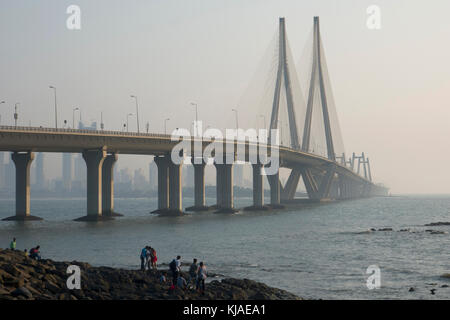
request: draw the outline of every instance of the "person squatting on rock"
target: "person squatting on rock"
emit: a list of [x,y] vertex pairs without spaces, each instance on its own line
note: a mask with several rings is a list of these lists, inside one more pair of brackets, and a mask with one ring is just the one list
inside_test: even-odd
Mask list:
[[40,250],[40,246],[39,245],[34,248],[30,249],[30,258],[38,260],[41,260]]

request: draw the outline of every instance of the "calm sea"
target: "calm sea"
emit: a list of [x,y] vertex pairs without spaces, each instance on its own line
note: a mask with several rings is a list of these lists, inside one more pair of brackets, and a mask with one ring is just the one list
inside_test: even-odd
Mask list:
[[[450,226],[424,227],[429,222],[450,221],[450,196],[400,196],[396,197],[375,198],[307,206],[302,208],[265,212],[242,212],[232,215],[208,213],[197,213],[174,218],[164,218],[149,214],[156,206],[156,199],[116,199],[116,210],[125,216],[112,221],[97,223],[76,222],[71,220],[84,215],[86,206],[85,199],[32,199],[32,214],[42,217],[44,221],[21,223],[0,221],[0,247],[7,247],[12,237],[17,237],[17,248],[24,249],[40,244],[43,257],[58,260],[73,261],[85,261],[97,266],[101,265],[128,268],[138,268],[140,249],[149,244],[157,249],[160,262],[167,263],[179,253],[187,264],[194,256],[205,263],[210,271],[226,276],[253,279],[294,293],[306,298],[339,299],[450,299],[450,289],[441,286],[450,285],[450,281],[440,277],[443,273],[450,273]],[[373,264],[380,268],[381,285],[379,289],[369,290],[366,285],[367,278],[366,269]],[[0,200],[0,219],[14,214],[14,200]],[[241,207],[251,204],[251,199],[236,199],[236,206]],[[393,228],[393,231],[367,232],[371,228]],[[192,205],[193,199],[184,199],[184,206]],[[443,234],[430,233],[429,229],[444,231]],[[409,292],[409,287],[415,287],[415,292]],[[213,204],[215,199],[208,199],[209,204]],[[435,296],[429,291],[436,288]],[[410,231],[400,232],[402,228]]]

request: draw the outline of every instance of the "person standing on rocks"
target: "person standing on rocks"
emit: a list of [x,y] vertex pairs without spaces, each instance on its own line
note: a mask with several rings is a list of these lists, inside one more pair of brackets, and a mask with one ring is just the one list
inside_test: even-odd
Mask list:
[[173,278],[172,282],[173,286],[177,286],[177,282],[178,276],[181,270],[181,260],[180,262],[181,256],[178,255],[176,259],[173,259],[171,263],[170,262],[169,267],[172,273]]
[[145,246],[141,251],[140,257],[141,263],[141,270],[144,271],[145,271],[145,267],[147,258],[147,250],[148,246]]
[[197,274],[197,290],[200,289],[200,291],[203,295],[205,292],[205,281],[207,277],[207,274],[206,267],[203,262],[200,262],[199,267]]
[[197,273],[198,269],[197,260],[198,259],[194,258],[189,270],[189,274],[188,285],[193,288],[195,288],[194,285],[195,283],[196,285]]
[[16,248],[16,238],[13,238],[13,239],[10,244],[10,248],[11,250],[15,250]]
[[153,270],[157,270],[157,266],[156,264],[157,260],[157,256],[156,251],[154,248],[150,247],[150,261],[151,267]]

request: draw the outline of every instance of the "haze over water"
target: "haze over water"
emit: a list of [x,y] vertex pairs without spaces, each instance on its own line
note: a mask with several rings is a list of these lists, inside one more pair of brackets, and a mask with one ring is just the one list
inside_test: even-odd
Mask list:
[[[116,199],[116,210],[125,216],[112,221],[97,223],[86,223],[71,221],[85,214],[85,199],[32,199],[32,213],[46,220],[22,224],[7,222],[0,222],[0,247],[7,247],[12,237],[17,237],[18,250],[41,244],[43,258],[70,261],[75,260],[88,262],[96,266],[101,265],[134,269],[139,269],[139,253],[142,246],[149,244],[157,248],[159,263],[168,263],[175,255],[181,254],[185,271],[194,256],[207,264],[209,271],[229,277],[248,278],[289,291],[306,298],[339,299],[380,299],[384,298],[423,299],[450,299],[450,288],[440,288],[445,284],[450,285],[450,281],[439,277],[445,273],[450,273],[448,248],[450,244],[449,226],[425,227],[430,222],[449,221],[450,196],[401,196],[397,197],[375,198],[310,206],[299,209],[253,213],[243,212],[233,215],[225,215],[209,213],[197,213],[175,218],[163,218],[147,213],[157,207],[156,199]],[[381,289],[368,290],[366,286],[367,277],[366,270],[369,265],[378,265],[381,270]],[[14,200],[0,200],[0,219],[14,214]],[[252,199],[236,199],[236,207],[243,207],[250,204]],[[377,229],[391,227],[393,231],[364,232],[371,228]],[[432,234],[426,230],[444,230],[446,234]],[[194,200],[186,198],[184,202],[185,207],[191,205]],[[435,295],[430,294],[431,288],[438,288]],[[402,229],[410,229],[410,232],[398,232]],[[415,287],[415,292],[408,292],[410,287]],[[208,204],[213,204],[214,199],[208,199]],[[166,265],[159,267],[167,269]]]

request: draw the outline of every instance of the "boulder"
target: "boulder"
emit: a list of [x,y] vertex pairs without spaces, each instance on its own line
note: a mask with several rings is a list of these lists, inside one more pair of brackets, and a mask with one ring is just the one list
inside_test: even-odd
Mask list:
[[31,292],[25,287],[20,287],[11,292],[11,294],[12,296],[17,297],[22,296],[28,298],[26,299],[31,299],[33,296]]

